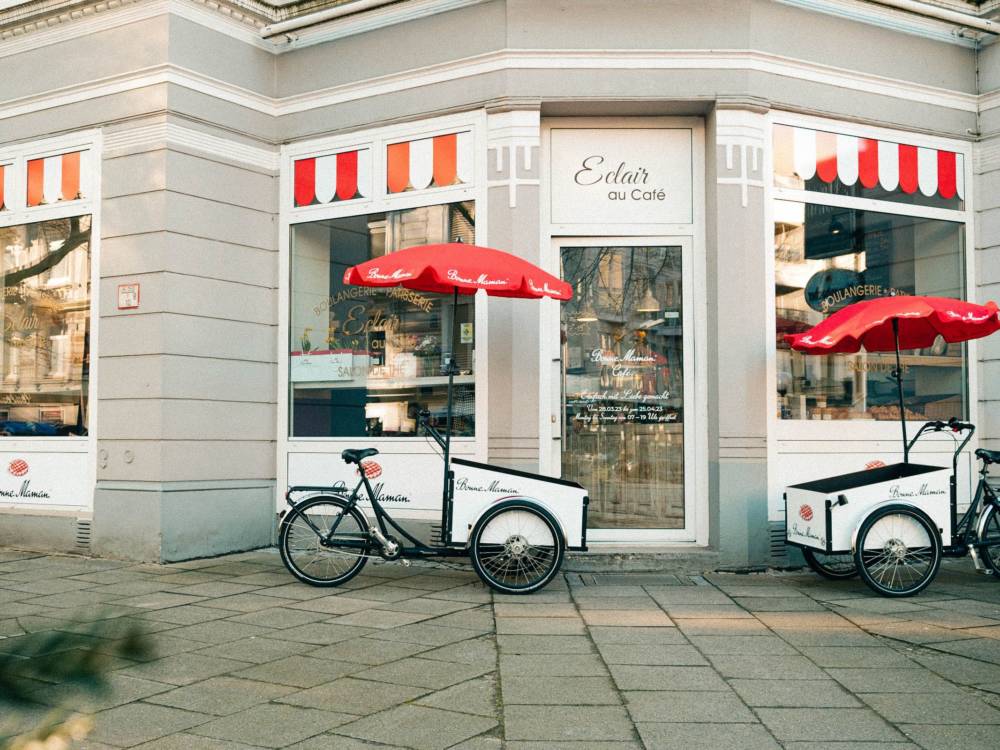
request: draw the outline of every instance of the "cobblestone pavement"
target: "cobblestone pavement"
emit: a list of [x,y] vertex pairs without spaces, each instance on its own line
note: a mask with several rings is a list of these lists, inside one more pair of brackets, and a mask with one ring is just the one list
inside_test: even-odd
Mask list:
[[160,566],[0,550],[0,651],[32,631],[86,629],[88,621],[105,620],[112,632],[125,623],[143,623],[157,650],[147,661],[116,661],[108,694],[86,700],[57,685],[38,684],[37,698],[94,712],[95,728],[81,750],[132,747],[154,750],[285,748],[300,750],[387,748],[509,750],[756,749],[952,748],[996,750],[1000,738],[1000,581],[973,574],[967,560],[948,564],[928,590],[914,599],[892,600],[876,597],[858,582],[828,582],[807,572],[750,575],[708,574],[702,577],[569,575],[533,597],[494,596],[469,571],[430,565],[372,564],[342,589],[320,589],[293,582],[272,550]]

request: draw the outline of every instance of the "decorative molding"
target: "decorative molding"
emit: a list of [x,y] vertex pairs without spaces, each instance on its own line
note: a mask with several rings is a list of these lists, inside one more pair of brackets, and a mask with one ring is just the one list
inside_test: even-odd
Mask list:
[[532,161],[532,152],[540,147],[540,111],[537,107],[532,109],[514,109],[487,114],[487,150],[494,153],[494,163],[490,168],[494,174],[502,175],[505,161],[507,165],[507,173],[505,177],[487,180],[488,187],[506,187],[508,191],[508,207],[512,209],[517,207],[517,187],[524,185],[541,185],[538,178],[519,177],[518,153],[521,155],[520,169],[529,174],[534,168]]
[[276,174],[279,168],[280,157],[278,148],[256,147],[231,139],[213,135],[173,123],[163,122],[104,132],[104,158],[110,158],[125,153],[132,153],[166,145],[190,149],[215,157],[247,165],[256,169]]
[[749,187],[764,188],[763,179],[751,177],[755,173],[763,174],[763,158],[765,146],[766,126],[765,115],[754,111],[742,111],[734,109],[717,111],[716,144],[725,149],[725,167],[727,172],[733,172],[736,168],[735,158],[737,150],[739,154],[738,176],[718,177],[716,182],[721,185],[730,184],[739,185],[741,189],[741,206],[748,207]]
[[742,50],[606,51],[557,51],[501,50],[283,98],[275,98],[174,65],[164,64],[8,101],[0,105],[0,119],[10,118],[87,100],[162,84],[175,84],[270,116],[282,116],[485,74],[524,69],[559,70],[710,70],[751,71],[805,80],[855,92],[885,96],[966,112],[978,112],[978,99],[976,95],[754,51]]

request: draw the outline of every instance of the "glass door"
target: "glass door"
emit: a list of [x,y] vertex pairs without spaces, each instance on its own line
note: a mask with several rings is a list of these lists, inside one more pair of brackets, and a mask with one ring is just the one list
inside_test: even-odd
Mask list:
[[690,365],[685,350],[685,244],[600,245],[566,243],[559,248],[563,278],[574,286],[574,299],[561,306],[561,349],[562,391],[561,460],[563,476],[576,481],[590,491],[588,526],[592,540],[683,539],[693,524],[686,496],[685,459],[692,443],[685,434],[685,372]]

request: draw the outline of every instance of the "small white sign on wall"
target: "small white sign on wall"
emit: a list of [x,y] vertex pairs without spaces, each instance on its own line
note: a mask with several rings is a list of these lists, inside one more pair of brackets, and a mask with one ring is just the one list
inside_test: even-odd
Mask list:
[[688,224],[693,222],[693,131],[689,128],[551,128],[550,168],[551,222],[555,224],[590,224],[603,226],[630,224]]

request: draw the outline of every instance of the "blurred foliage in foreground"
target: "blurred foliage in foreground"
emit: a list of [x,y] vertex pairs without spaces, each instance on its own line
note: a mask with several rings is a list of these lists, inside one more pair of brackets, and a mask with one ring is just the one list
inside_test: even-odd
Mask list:
[[[89,717],[74,713],[64,706],[51,706],[46,699],[46,688],[59,686],[64,693],[67,686],[73,694],[104,694],[109,689],[106,674],[114,663],[120,659],[147,660],[153,655],[150,641],[139,625],[131,624],[124,629],[114,620],[99,620],[87,626],[67,622],[66,626],[82,632],[57,630],[45,631],[0,640],[0,748],[7,750],[65,750],[88,734],[92,726]],[[32,729],[17,728],[22,716],[48,709]]]

